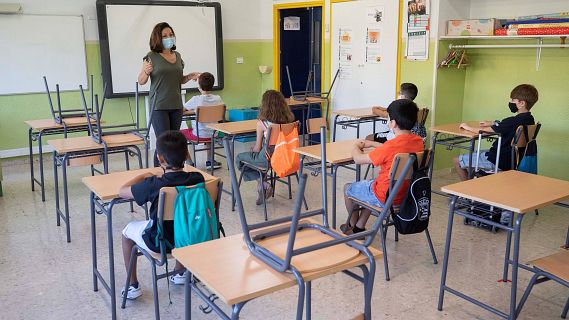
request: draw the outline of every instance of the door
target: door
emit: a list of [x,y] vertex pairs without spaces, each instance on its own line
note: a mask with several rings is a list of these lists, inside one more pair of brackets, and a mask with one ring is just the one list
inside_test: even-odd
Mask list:
[[[286,98],[291,96],[291,88],[295,92],[309,91],[315,93],[320,93],[321,89],[322,54],[321,50],[322,28],[322,7],[309,7],[305,8],[283,9],[279,10],[280,24],[279,30],[280,36],[280,90]],[[308,89],[307,86],[309,73],[311,73],[311,79]],[[290,73],[290,85],[287,73],[287,65]]]

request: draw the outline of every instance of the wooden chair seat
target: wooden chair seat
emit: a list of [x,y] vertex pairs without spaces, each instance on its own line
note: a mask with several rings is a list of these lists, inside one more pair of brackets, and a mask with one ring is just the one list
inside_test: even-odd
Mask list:
[[563,251],[558,253],[541,258],[530,262],[530,264],[537,268],[553,275],[569,283],[569,251]]
[[102,136],[102,140],[110,147],[114,147],[132,145],[137,145],[144,144],[144,139],[136,134],[130,133],[123,134],[119,134]]
[[[349,262],[357,257],[361,252],[344,244],[334,246],[293,257],[291,263],[294,267],[302,273],[314,272],[326,269]],[[332,240],[333,238],[315,229],[302,229],[297,234],[294,247],[296,249]],[[288,243],[289,233],[279,235],[258,241],[261,245],[279,257],[284,259]]]
[[361,206],[368,208],[375,211],[380,212],[384,209],[383,208],[376,206],[374,206],[366,202],[365,202],[353,197],[347,197],[351,200],[358,205]]

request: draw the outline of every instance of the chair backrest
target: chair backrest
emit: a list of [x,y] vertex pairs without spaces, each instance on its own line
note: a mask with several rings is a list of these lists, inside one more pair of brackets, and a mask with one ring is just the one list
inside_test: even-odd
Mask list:
[[221,105],[207,106],[198,106],[196,110],[196,122],[205,123],[217,123],[225,121],[226,105],[222,104]]
[[427,117],[429,113],[429,109],[425,108],[421,108],[418,112],[417,123],[420,125],[424,126],[426,122]]
[[[391,179],[392,178],[399,177],[403,170],[404,166],[404,165],[407,161],[409,159],[410,153],[400,153],[395,155],[392,166],[391,167],[389,175]],[[421,163],[422,160],[424,155],[424,152],[417,152],[419,153],[415,153],[417,158],[417,163]],[[405,178],[406,179],[411,179],[412,177],[413,172],[414,171],[410,170]],[[426,151],[430,153],[430,150]]]
[[525,148],[529,142],[536,139],[538,133],[542,123],[538,123],[534,125],[526,125],[527,129],[527,134],[528,138],[526,140],[526,136],[524,133],[524,125],[518,127],[511,143],[512,146],[520,148]]
[[267,137],[269,137],[267,140],[267,146],[273,146],[277,143],[278,136],[281,131],[285,133],[285,134],[289,134],[292,130],[298,130],[299,124],[298,120],[294,122],[285,124],[271,124],[271,125],[268,129],[267,133]]
[[[178,193],[175,187],[163,187],[160,191],[158,210],[158,215],[159,221],[172,221],[174,218],[174,204]],[[218,215],[219,203],[219,199],[222,191],[218,189],[221,185],[221,178],[217,178],[206,182],[205,186],[214,204],[216,210],[216,214]],[[195,186],[190,186],[187,188],[192,188]]]
[[310,134],[320,134],[320,127],[324,127],[328,129],[328,126],[326,118],[321,117],[319,118],[311,118],[307,120],[307,133]]
[[[526,149],[529,143],[536,140],[538,134],[542,124],[538,122],[537,124],[533,125],[523,125],[518,127],[514,136],[511,143],[511,165],[513,169],[517,168]],[[527,128],[527,139],[525,132]]]

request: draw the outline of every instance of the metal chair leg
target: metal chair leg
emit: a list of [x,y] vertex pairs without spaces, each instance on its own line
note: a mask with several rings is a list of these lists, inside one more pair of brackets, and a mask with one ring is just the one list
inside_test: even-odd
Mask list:
[[[303,202],[306,210],[308,210],[308,205],[305,197],[303,194]],[[295,173],[295,175],[297,182],[297,186],[299,183],[300,182],[298,173]]]
[[425,229],[425,235],[426,235],[429,247],[430,250],[433,258],[433,262],[434,264],[438,264],[438,262],[431,239],[430,234],[428,229],[429,228]]
[[567,316],[569,309],[569,298],[568,298],[561,315],[561,318],[566,319],[567,317]]
[[[289,199],[292,199],[292,192],[291,183],[291,179],[290,174],[287,178],[288,182],[288,191]],[[274,196],[274,193],[273,194]]]
[[[260,178],[261,184],[262,199],[264,207],[264,217],[265,221],[268,221],[268,217],[266,201],[265,191],[264,184],[264,180],[262,172],[259,171]],[[274,188],[273,191],[274,193]]]
[[516,317],[518,316],[521,311],[535,284],[537,280],[540,275],[537,272],[531,279],[519,303],[515,312]]
[[382,249],[384,264],[385,277],[386,281],[390,281],[389,271],[388,264],[387,253],[385,241],[386,240],[385,235],[385,231],[383,227],[380,227],[379,229],[380,233]]
[[[155,319],[158,320],[160,319],[159,302],[158,298],[157,281],[158,281],[156,269],[156,265],[154,262],[150,262],[152,263],[152,270],[153,290],[155,315]],[[166,281],[169,281],[168,277],[166,277]]]
[[132,269],[135,259],[137,259],[137,255],[138,249],[135,245],[131,252],[131,256],[129,262],[125,286],[124,287],[124,295],[122,298],[121,308],[124,309],[126,305],[127,294],[128,292],[128,288],[130,284],[130,278],[132,273]]

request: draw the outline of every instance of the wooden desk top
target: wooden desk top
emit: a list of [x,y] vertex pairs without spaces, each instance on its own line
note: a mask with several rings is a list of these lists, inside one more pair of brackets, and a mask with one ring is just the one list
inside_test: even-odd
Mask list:
[[[146,173],[152,173],[156,175],[162,175],[163,171],[162,168],[156,167],[157,168],[152,168],[133,170],[111,173],[104,175],[99,175],[84,177],[82,178],[82,182],[103,201],[109,201],[113,199],[118,198],[119,190],[125,183],[139,175]],[[205,172],[190,166],[185,166],[185,171],[190,172],[199,172],[203,175],[205,180],[209,181],[217,178]]]
[[311,104],[315,104],[322,103],[326,102],[326,99],[318,97],[307,97],[306,100],[302,101],[295,100],[291,98],[287,98],[285,99],[288,105],[291,106],[305,105],[309,103]]
[[[350,140],[331,142],[326,144],[326,163],[337,164],[353,161],[352,152],[353,146],[360,140],[354,139],[356,140]],[[312,145],[294,149],[295,152],[321,161],[321,145]]]
[[341,110],[335,110],[332,112],[338,115],[345,116],[352,118],[380,118],[380,117],[374,114],[373,114],[371,106],[366,108],[349,109]]
[[[249,300],[296,285],[296,280],[292,275],[276,271],[252,255],[247,248],[241,234],[235,235],[182,248],[173,250],[173,256],[188,269],[225,303],[230,305]],[[336,264],[328,268],[314,272],[302,273],[304,281],[310,281],[366,263],[367,259],[364,255],[358,253],[355,257],[346,262]],[[335,255],[328,257],[321,255],[313,255],[313,259],[323,259],[329,263],[333,263]],[[370,247],[369,249],[376,259],[382,256],[380,251]],[[299,236],[306,231],[301,231],[296,235]],[[288,235],[283,238],[288,240]],[[305,240],[313,237],[309,236]]]
[[511,170],[445,186],[441,188],[441,191],[454,195],[477,201],[515,212],[520,213],[532,212],[534,210],[559,201],[569,197],[569,182],[542,176],[530,174],[514,170]]
[[[454,124],[437,125],[439,126],[430,127],[429,130],[433,132],[444,133],[462,137],[470,138],[474,138],[478,137],[478,133],[476,133],[459,128],[460,123],[452,123]],[[476,121],[470,121],[466,123],[473,127],[478,127],[480,122]]]
[[[32,120],[24,121],[28,126],[35,130],[58,129],[63,127],[63,125],[58,124],[52,119],[42,119],[38,120]],[[64,121],[67,127],[71,127],[86,126],[87,122],[86,117],[75,117],[71,118],[65,118]],[[92,123],[95,123],[95,120],[91,120]]]
[[215,130],[221,132],[225,134],[232,135],[242,134],[256,132],[257,120],[255,119],[253,120],[249,120],[233,122],[215,123],[211,124],[207,124],[207,128]]
[[[91,136],[84,136],[82,137],[76,137],[59,139],[49,140],[46,142],[51,146],[52,146],[57,153],[62,154],[73,152],[95,150],[103,149],[103,145],[96,143]],[[121,134],[119,135],[111,135],[103,137],[109,147],[117,147],[131,145],[137,145],[144,144],[144,140],[141,138],[133,134]]]
[[533,265],[540,269],[556,276],[564,280],[565,281],[569,282],[569,251],[565,250],[566,251],[559,252],[555,254],[532,261],[529,264]]

